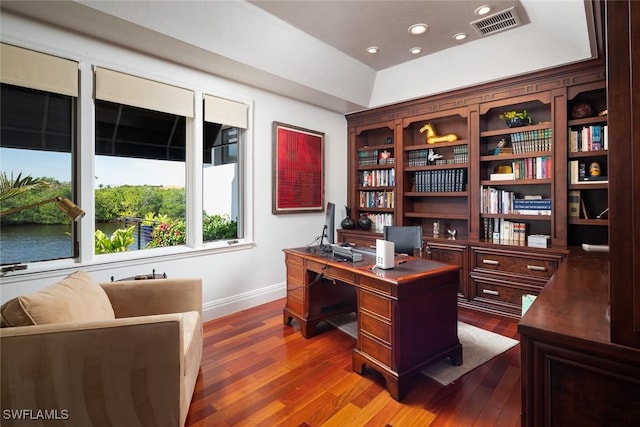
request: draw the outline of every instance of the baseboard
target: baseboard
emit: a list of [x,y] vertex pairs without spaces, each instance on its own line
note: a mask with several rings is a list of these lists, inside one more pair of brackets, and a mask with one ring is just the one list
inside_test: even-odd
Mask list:
[[230,296],[222,299],[206,302],[203,305],[203,321],[207,321],[231,314],[243,310],[257,306],[286,296],[286,282],[276,284],[244,293]]

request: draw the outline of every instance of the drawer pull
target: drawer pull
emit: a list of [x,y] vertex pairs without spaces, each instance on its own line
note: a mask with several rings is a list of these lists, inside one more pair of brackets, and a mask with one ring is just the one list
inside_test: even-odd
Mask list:
[[531,270],[536,271],[546,272],[547,271],[546,267],[542,266],[532,265],[527,265],[527,269]]
[[484,259],[482,261],[483,264],[495,265],[499,265],[499,261],[496,260]]
[[495,290],[485,289],[482,290],[483,294],[493,295],[495,296],[499,296],[499,292]]

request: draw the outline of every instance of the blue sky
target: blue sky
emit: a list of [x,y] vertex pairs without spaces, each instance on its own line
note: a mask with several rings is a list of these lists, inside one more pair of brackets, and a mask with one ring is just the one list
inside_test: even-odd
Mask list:
[[[185,174],[184,163],[176,162],[103,156],[96,156],[95,165],[95,187],[108,185],[115,186],[127,184],[132,185],[185,186]],[[32,150],[23,150],[7,148],[0,148],[0,169],[10,175],[13,170],[14,176],[21,172],[25,175],[30,175],[35,178],[43,176],[52,177],[61,182],[69,182],[71,178],[70,171],[70,154]]]

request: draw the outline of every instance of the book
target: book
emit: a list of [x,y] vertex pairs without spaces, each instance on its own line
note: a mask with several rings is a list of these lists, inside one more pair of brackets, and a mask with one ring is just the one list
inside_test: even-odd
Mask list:
[[579,190],[570,190],[568,196],[568,216],[572,218],[579,218],[580,214],[580,205],[581,195]]
[[512,180],[516,179],[514,173],[493,173],[491,174],[490,175],[490,180],[493,181]]
[[547,248],[550,244],[551,237],[552,236],[548,235],[534,234],[536,235],[529,235],[527,239],[527,246],[532,247]]
[[575,184],[579,182],[579,164],[578,160],[571,160],[569,163],[569,183],[571,184]]

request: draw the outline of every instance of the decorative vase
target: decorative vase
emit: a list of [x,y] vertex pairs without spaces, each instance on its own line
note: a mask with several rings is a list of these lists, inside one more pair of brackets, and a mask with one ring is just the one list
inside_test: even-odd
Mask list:
[[364,230],[368,230],[372,227],[372,222],[370,218],[365,215],[367,214],[362,213],[361,215],[360,213],[360,217],[358,220],[358,225],[360,229]]
[[352,209],[347,206],[345,206],[346,216],[341,222],[341,227],[344,229],[353,229],[355,225],[355,224],[351,217],[351,210]]

